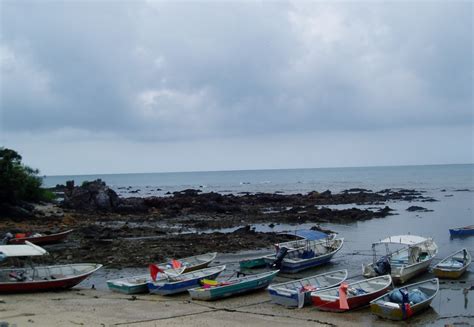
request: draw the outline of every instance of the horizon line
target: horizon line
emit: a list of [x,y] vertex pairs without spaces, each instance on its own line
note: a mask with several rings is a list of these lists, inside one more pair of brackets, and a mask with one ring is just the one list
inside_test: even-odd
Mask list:
[[126,175],[153,174],[162,174],[195,173],[206,173],[227,172],[260,171],[264,170],[268,171],[287,170],[302,170],[325,169],[338,169],[361,168],[377,168],[400,167],[409,167],[432,166],[464,165],[474,165],[474,161],[470,163],[448,163],[426,164],[413,164],[391,165],[380,165],[358,166],[347,166],[325,167],[317,167],[295,168],[269,168],[239,169],[211,170],[172,171],[150,172],[131,172],[109,173],[96,173],[74,174],[68,174],[50,175],[44,174],[39,177],[52,177],[75,176],[82,176],[105,175]]

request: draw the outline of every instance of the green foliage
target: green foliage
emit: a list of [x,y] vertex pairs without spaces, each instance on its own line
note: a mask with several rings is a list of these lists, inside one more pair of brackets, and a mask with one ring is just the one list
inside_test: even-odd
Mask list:
[[49,200],[54,194],[41,188],[42,182],[41,178],[38,176],[39,172],[37,169],[33,169],[21,163],[22,158],[16,151],[6,148],[0,147],[0,203],[9,203],[14,204],[20,201],[32,201]]

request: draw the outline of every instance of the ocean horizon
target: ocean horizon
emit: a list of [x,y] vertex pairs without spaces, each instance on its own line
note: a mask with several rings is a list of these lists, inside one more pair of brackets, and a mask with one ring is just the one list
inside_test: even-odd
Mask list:
[[213,191],[223,193],[259,192],[304,193],[311,191],[323,191],[327,189],[338,192],[350,188],[361,188],[377,190],[388,188],[414,188],[424,190],[434,190],[442,188],[461,189],[474,187],[474,164],[432,164],[424,165],[349,167],[305,168],[271,169],[207,171],[173,172],[70,175],[45,176],[42,181],[46,187],[52,187],[73,179],[78,186],[85,181],[100,179],[123,196],[141,196],[160,195],[189,188],[200,189],[204,192]]

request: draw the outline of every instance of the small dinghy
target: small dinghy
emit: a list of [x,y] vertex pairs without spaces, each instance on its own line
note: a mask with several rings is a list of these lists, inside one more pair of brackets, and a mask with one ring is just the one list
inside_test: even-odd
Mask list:
[[[215,258],[217,254],[215,252],[174,260],[170,260],[170,262],[157,264],[155,266],[162,271],[162,275],[158,275],[158,279],[166,279],[168,275],[173,276],[201,269],[207,267]],[[141,275],[127,277],[107,281],[107,284],[110,290],[128,294],[132,294],[147,293],[148,291],[147,282],[153,281],[149,273]]]
[[278,304],[288,307],[297,307],[301,308],[305,305],[311,303],[311,292],[314,291],[335,287],[347,279],[348,270],[338,270],[297,280],[277,284],[273,284],[268,287],[268,291],[272,299],[272,302]]
[[11,244],[23,244],[27,241],[37,245],[43,245],[59,243],[65,240],[69,234],[73,232],[73,229],[57,233],[42,233],[44,234],[36,233],[18,233],[14,235],[9,234],[13,237],[5,236],[6,243]]
[[449,229],[450,235],[453,236],[467,236],[474,235],[474,225],[469,225],[471,226],[467,226],[458,228]]
[[272,271],[268,272],[236,278],[220,282],[218,281],[200,281],[204,285],[197,288],[189,289],[188,291],[192,299],[209,301],[232,296],[239,294],[255,291],[267,287],[279,271]]
[[[0,245],[0,261],[7,260],[11,258],[23,264],[13,268],[4,268],[0,269],[0,293],[9,293],[32,292],[66,289],[70,288],[78,284],[103,266],[101,264],[89,263],[68,264],[56,265],[34,265],[32,257],[39,257],[47,254],[47,251],[42,248],[27,241],[25,243],[17,245]],[[24,258],[27,262],[22,262]]]
[[439,283],[437,278],[432,279],[408,285],[401,288],[397,288],[386,294],[370,302],[370,308],[372,313],[380,317],[392,320],[405,320],[429,307],[434,298],[438,292],[439,288]]
[[[335,254],[342,248],[344,240],[341,238],[328,238],[323,240],[311,241],[304,240],[295,242],[305,242],[303,243],[298,243],[294,249],[290,249],[284,246],[280,247],[275,255],[269,255],[264,257],[267,264],[273,268],[280,269],[281,272],[288,273],[294,273],[328,263]],[[305,244],[302,246],[299,244]]]
[[392,282],[392,279],[390,275],[385,275],[365,280],[355,282],[348,284],[344,282],[340,286],[324,290],[312,292],[311,297],[313,305],[320,311],[343,312],[367,305],[374,299],[379,297],[387,292],[391,286]]
[[205,279],[215,279],[221,272],[225,270],[226,266],[225,265],[219,266],[207,268],[187,273],[177,276],[169,276],[166,280],[161,280],[151,281],[147,282],[147,286],[150,293],[155,294],[166,295],[170,295],[179,293],[187,291],[189,289],[197,287],[201,285],[201,281]]
[[441,261],[433,267],[433,272],[436,277],[441,278],[452,279],[456,279],[460,277],[468,268],[471,263],[472,259],[470,254],[466,249],[462,249],[450,255]]

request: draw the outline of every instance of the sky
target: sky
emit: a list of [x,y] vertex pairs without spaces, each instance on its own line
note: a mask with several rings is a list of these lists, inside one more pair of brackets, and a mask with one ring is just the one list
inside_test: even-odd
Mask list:
[[300,168],[425,164],[474,163],[473,49],[474,45],[473,22],[474,6],[472,2],[411,2],[235,1],[231,2],[177,1],[16,1],[0,0],[0,146],[13,148],[21,154],[25,163],[48,175],[251,169]]

